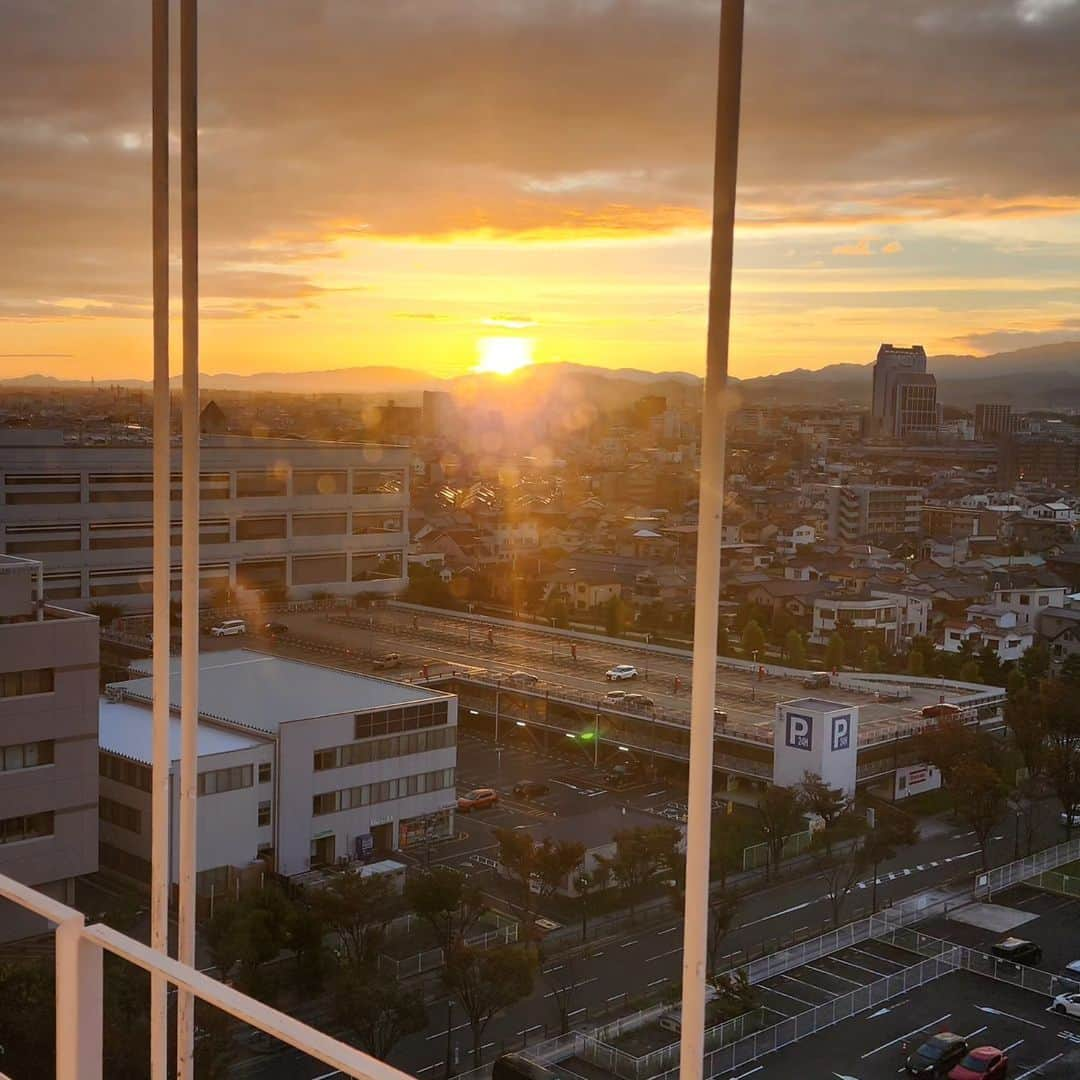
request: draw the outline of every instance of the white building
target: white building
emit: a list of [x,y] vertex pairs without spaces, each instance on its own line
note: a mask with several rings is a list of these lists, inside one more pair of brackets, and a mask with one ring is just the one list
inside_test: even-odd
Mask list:
[[1038,612],[1043,608],[1064,606],[1069,589],[1065,586],[1033,586],[1023,588],[998,586],[993,589],[992,605],[996,608],[1006,608],[1015,612],[1017,616],[1017,626],[1032,626]]
[[801,547],[812,545],[816,542],[817,537],[815,527],[806,523],[793,528],[789,534],[780,534],[776,537],[777,553],[783,556],[791,557],[797,555]]
[[976,604],[967,608],[963,619],[947,621],[944,626],[943,637],[939,648],[944,652],[959,653],[964,649],[966,642],[973,653],[989,647],[1001,662],[1018,660],[1033,645],[1035,634],[1032,626],[1021,624],[1016,611],[1011,608],[990,604],[986,605]]
[[908,597],[880,596],[848,598],[832,596],[815,599],[810,641],[817,644],[826,644],[835,631],[860,631],[881,633],[888,648],[894,649],[905,639]]
[[[200,657],[198,859],[201,890],[230,881],[230,874],[263,857],[280,875],[291,876],[373,852],[405,849],[430,839],[452,834],[454,823],[457,713],[457,698],[429,689],[244,650],[208,653]],[[104,864],[137,877],[149,868],[150,844],[151,678],[145,677],[111,685],[101,708],[100,752]],[[175,661],[171,679],[172,749],[178,754],[179,669]],[[174,774],[171,785],[174,807],[179,783]],[[176,872],[175,827],[172,866]]]
[[807,772],[816,773],[832,790],[840,790],[849,798],[854,797],[856,785],[859,713],[859,707],[815,698],[806,698],[777,704],[774,729],[773,780],[776,785],[789,787],[802,782]]
[[[202,591],[282,589],[301,599],[323,589],[339,594],[394,593],[405,587],[409,450],[403,447],[203,435],[200,474],[200,584]],[[0,553],[38,557],[44,564],[45,598],[83,606],[105,600],[136,609],[149,607],[152,571],[152,471],[150,446],[92,446],[64,444],[58,432],[53,445],[22,441],[18,433],[0,431]],[[179,447],[172,451],[174,509],[173,590],[180,590]]]

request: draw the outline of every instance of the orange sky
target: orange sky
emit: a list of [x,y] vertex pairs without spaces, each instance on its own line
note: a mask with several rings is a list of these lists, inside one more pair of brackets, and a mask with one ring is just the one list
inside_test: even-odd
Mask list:
[[[202,364],[206,372],[322,369],[367,364],[402,365],[449,376],[471,369],[489,354],[660,370],[702,370],[707,280],[710,140],[717,5],[676,0],[425,3],[267,0],[207,7],[202,25]],[[1080,5],[1061,0],[957,0],[952,4],[823,0],[810,19],[805,5],[760,0],[748,12],[732,359],[736,376],[873,358],[879,341],[920,342],[931,352],[988,352],[1080,336],[1080,146],[1075,138]],[[0,42],[0,244],[0,377],[39,372],[67,377],[150,376],[146,4],[116,0],[99,13],[76,7],[61,27],[36,7],[12,14],[19,25]]]

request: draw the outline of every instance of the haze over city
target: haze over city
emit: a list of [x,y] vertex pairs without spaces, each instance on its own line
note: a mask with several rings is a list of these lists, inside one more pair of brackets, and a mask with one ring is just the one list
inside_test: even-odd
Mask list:
[[[386,363],[444,376],[554,361],[702,372],[717,4],[682,0],[549,2],[204,3],[201,75],[202,371],[294,371]],[[1080,7],[1068,0],[960,0],[949,4],[757,0],[748,10],[731,371],[741,377],[844,361],[868,363],[879,339],[919,340],[933,353],[988,353],[1080,337],[1080,143],[1075,130]],[[0,54],[0,158],[6,161],[0,219],[0,376],[149,377],[149,7],[127,0],[100,4],[7,4]]]

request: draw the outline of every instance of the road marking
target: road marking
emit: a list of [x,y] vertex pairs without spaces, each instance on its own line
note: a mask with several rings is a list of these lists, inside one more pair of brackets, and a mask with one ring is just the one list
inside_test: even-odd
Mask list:
[[662,977],[658,979],[648,983],[646,988],[651,988],[660,984],[666,981],[668,981],[667,977]]
[[[903,969],[904,965],[890,958],[871,953],[861,948],[853,946],[850,950],[871,959],[893,965],[897,969]],[[879,973],[877,974],[889,974],[887,973]]]
[[1018,1016],[998,1009],[993,1006],[976,1006],[977,1010],[988,1014],[1006,1017],[1041,1029],[1045,1029],[1045,1025],[1037,1023],[1024,1017]]
[[1026,1040],[1022,1039],[1018,1039],[1013,1043],[1003,1048],[1001,1052],[1006,1053],[1011,1050],[1022,1044]]
[[[427,1036],[428,1041],[447,1036],[447,1032],[444,1028],[444,1030],[435,1034]],[[453,1032],[469,1026],[467,1021],[451,1029]]]
[[755,920],[742,923],[743,928],[753,926],[790,913],[801,910],[825,899],[825,897],[821,897],[811,900],[809,900],[784,910],[775,912]]
[[419,1075],[436,1068],[444,1066],[444,1062],[440,1061],[428,1066],[421,1068],[417,1070],[417,1075]]
[[900,999],[900,1000],[891,1005],[882,1007],[870,1014],[869,1013],[868,1019],[873,1019],[889,1013],[904,1004],[906,1004],[908,999]]
[[838,955],[829,957],[833,962],[847,965],[871,974],[878,978],[888,974],[888,972],[882,972],[875,969],[863,966],[841,958]]
[[670,950],[654,956],[646,958],[646,962],[650,962],[658,960],[682,951],[683,947],[680,945]]
[[799,979],[785,973],[778,976],[795,982],[800,985],[808,987],[818,992],[829,994],[829,1001],[839,996],[838,994],[834,993],[807,981]]
[[320,1076],[312,1078],[312,1080],[331,1080],[331,1078],[343,1075],[338,1069],[331,1072],[322,1074]]
[[679,929],[679,925],[677,924],[665,930],[659,931],[656,936],[662,936],[674,932]]
[[570,993],[592,982],[598,981],[598,977],[592,977],[573,984],[560,987],[544,995],[545,998],[553,997],[559,993]]
[[762,984],[764,988],[775,994],[795,1001],[810,1008],[815,1007],[813,1003],[798,997],[779,990],[766,984]]
[[937,1024],[947,1019],[951,1016],[951,1012],[944,1015],[875,1048],[861,1055],[862,1060],[869,1057],[880,1051],[896,1044]]
[[639,943],[638,939],[634,939],[630,941],[624,943],[619,947],[624,948],[630,947]]
[[1015,1080],[1026,1080],[1026,1078],[1038,1072],[1046,1066],[1051,1064],[1063,1057],[1063,1053],[1059,1053],[1053,1057],[1029,1069],[1015,1078]]
[[550,974],[563,969],[564,965],[560,964],[547,969],[543,969],[543,974]]
[[624,998],[627,996],[625,991],[611,996],[606,999],[609,1002],[616,1000],[621,997]]
[[568,1018],[587,1011],[587,1007],[582,1007],[571,1011],[567,1014]]

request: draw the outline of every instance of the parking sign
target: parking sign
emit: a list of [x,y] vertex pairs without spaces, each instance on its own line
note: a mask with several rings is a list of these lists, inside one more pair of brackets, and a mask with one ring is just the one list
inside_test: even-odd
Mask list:
[[803,750],[810,751],[812,744],[812,732],[813,718],[809,715],[793,713],[787,713],[786,744],[790,747]]

